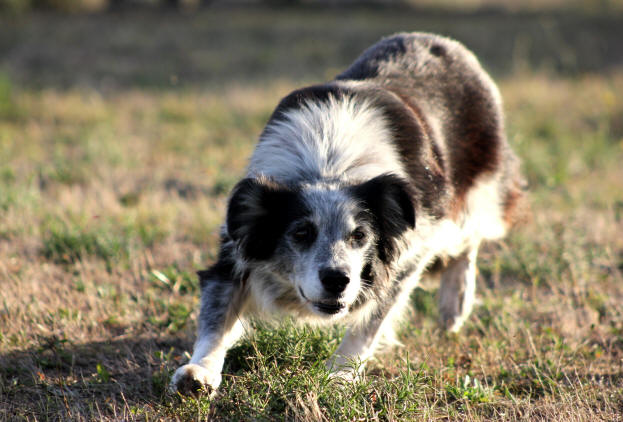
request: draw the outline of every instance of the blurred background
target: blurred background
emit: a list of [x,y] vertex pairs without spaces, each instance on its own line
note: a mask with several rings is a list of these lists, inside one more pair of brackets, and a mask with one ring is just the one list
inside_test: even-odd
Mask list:
[[432,31],[456,38],[471,48],[496,77],[519,72],[546,72],[568,76],[614,70],[623,63],[621,43],[623,0],[553,0],[531,1],[495,0],[430,0],[344,1],[267,0],[263,1],[173,0],[0,0],[0,9],[5,13],[0,19],[0,70],[15,83],[32,88],[53,87],[64,88],[85,86],[100,90],[128,87],[174,88],[187,86],[218,87],[225,83],[251,83],[282,78],[297,80],[322,81],[332,77],[360,52],[382,36],[402,30]]

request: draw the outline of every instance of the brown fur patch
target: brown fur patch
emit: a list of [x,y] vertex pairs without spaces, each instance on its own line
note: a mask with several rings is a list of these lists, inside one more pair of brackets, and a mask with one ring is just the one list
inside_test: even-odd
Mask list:
[[512,185],[507,191],[504,196],[503,205],[503,218],[508,228],[527,222],[530,218],[530,211],[528,202],[524,191],[523,182],[519,180],[515,180]]
[[461,97],[457,99],[456,115],[453,121],[452,134],[453,138],[447,142],[451,164],[450,168],[452,182],[455,192],[455,197],[452,205],[453,213],[458,213],[463,207],[467,191],[473,187],[479,176],[498,170],[500,163],[500,147],[504,144],[501,117],[489,92],[483,92],[484,88],[474,81],[466,84]]

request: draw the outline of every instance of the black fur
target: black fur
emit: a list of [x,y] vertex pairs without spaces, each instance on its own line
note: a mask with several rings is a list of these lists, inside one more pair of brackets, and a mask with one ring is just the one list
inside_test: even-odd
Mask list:
[[234,260],[233,249],[231,241],[227,235],[221,235],[221,245],[217,262],[212,265],[209,269],[196,272],[199,278],[200,286],[203,289],[208,282],[216,280],[228,283],[234,281],[235,281],[234,274]]
[[335,84],[329,84],[315,85],[296,90],[291,93],[282,99],[270,117],[269,121],[280,119],[288,110],[299,108],[304,105],[307,101],[311,101],[319,103],[328,101],[330,97],[338,99],[342,98],[345,94],[350,93],[353,91]]
[[379,259],[385,263],[390,263],[394,260],[396,251],[396,241],[406,230],[415,228],[415,209],[412,200],[413,195],[408,184],[400,178],[391,174],[386,174],[374,178],[360,185],[353,187],[353,194],[373,216],[374,227],[377,232],[377,245]]
[[248,178],[238,183],[230,200],[227,215],[227,225],[229,236],[239,244],[246,259],[262,261],[269,259],[273,254],[280,238],[292,222],[309,214],[309,211],[296,191],[284,186]]
[[398,56],[404,55],[406,51],[406,46],[403,38],[394,37],[384,39],[362,53],[360,57],[345,71],[336,77],[336,80],[362,80],[377,76],[379,72],[379,67]]

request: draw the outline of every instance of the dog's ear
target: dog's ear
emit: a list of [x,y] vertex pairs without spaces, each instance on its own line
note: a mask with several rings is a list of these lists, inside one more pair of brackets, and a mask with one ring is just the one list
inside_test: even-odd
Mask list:
[[371,214],[373,218],[378,238],[377,242],[379,257],[383,262],[388,263],[393,260],[396,249],[396,241],[404,232],[415,227],[415,208],[412,200],[413,196],[409,185],[401,178],[392,174],[386,174],[376,177],[360,185],[354,187],[354,195]]
[[272,256],[279,240],[289,225],[294,219],[302,217],[305,213],[305,208],[298,193],[286,187],[264,179],[247,178],[239,182],[234,189],[229,202],[226,221],[229,236],[238,243],[245,258],[253,260],[267,260]]

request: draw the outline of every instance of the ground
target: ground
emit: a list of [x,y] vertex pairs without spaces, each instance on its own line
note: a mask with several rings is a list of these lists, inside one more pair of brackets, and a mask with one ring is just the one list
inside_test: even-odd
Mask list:
[[[218,10],[186,15],[140,13],[73,16],[38,14],[0,20],[0,419],[55,420],[213,419],[218,420],[622,420],[623,416],[623,114],[623,72],[620,47],[622,21],[615,16],[474,14],[452,15],[363,10],[350,15],[343,11]],[[165,390],[173,370],[186,361],[194,340],[199,294],[195,272],[213,262],[228,191],[240,177],[260,131],[280,98],[301,84],[329,79],[379,36],[404,29],[432,30],[457,37],[477,52],[498,82],[505,101],[509,139],[520,157],[530,188],[531,217],[502,243],[485,245],[479,258],[478,305],[459,335],[446,336],[438,326],[434,283],[414,292],[412,310],[398,331],[402,347],[389,349],[370,364],[362,383],[341,385],[329,379],[322,363],[338,345],[343,328],[295,327],[290,320],[274,326],[255,323],[255,331],[228,354],[220,393],[212,400],[170,396]]]

